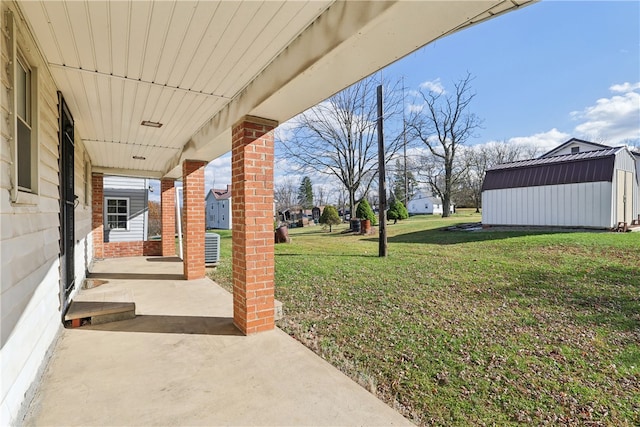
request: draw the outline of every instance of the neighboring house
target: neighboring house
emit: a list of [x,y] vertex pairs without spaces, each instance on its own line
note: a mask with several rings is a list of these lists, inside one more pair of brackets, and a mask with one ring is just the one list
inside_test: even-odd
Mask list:
[[[443,212],[443,208],[441,199],[434,195],[430,195],[422,191],[418,191],[408,202],[407,210],[410,215],[429,214],[441,215]],[[455,213],[455,207],[454,203],[450,203],[450,213]]]
[[568,154],[575,154],[588,151],[593,151],[612,148],[610,146],[592,142],[587,141],[575,138],[571,138],[571,139],[549,151],[540,156],[539,158],[543,158],[556,156]]
[[226,190],[214,189],[210,190],[205,199],[205,205],[206,229],[232,229],[231,192],[231,185],[227,185]]
[[104,242],[118,242],[141,241],[147,240],[148,230],[148,179],[111,176],[104,176],[103,181],[104,209]]
[[[621,221],[630,225],[640,214],[638,159],[625,147],[608,148],[557,155],[546,154],[541,158],[502,164],[488,170],[483,184],[482,201],[483,210],[482,215],[483,225],[553,226],[603,228],[615,228]],[[559,147],[559,153],[571,149],[576,140],[571,140]],[[586,146],[584,141],[578,141],[581,148]]]

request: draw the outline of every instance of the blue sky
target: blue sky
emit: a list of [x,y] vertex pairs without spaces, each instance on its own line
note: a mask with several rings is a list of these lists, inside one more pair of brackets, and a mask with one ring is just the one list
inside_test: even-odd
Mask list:
[[[484,122],[472,144],[494,141],[523,142],[537,145],[544,151],[573,137],[614,145],[626,138],[640,138],[640,1],[555,1],[549,0],[540,2],[451,35],[427,46],[384,69],[385,78],[405,77],[405,87],[416,90],[421,84],[440,85],[446,90],[468,72],[475,76],[472,87],[477,94],[471,108]],[[206,169],[207,190],[215,183],[216,188],[224,188],[230,181],[230,156],[226,155],[213,161]],[[286,175],[298,183],[301,177],[291,173],[280,161],[276,166],[276,177]]]
[[[451,35],[425,47],[387,68],[386,76],[403,75],[407,86],[416,88],[422,82],[439,80],[445,88],[452,86],[452,81],[461,78],[468,71],[474,76],[473,87],[477,95],[472,106],[474,112],[485,121],[476,142],[533,136],[555,129],[575,137],[575,127],[587,120],[579,114],[596,105],[598,100],[625,94],[609,90],[612,86],[627,83],[633,84],[640,81],[640,2],[544,1]],[[635,99],[635,137],[640,131],[640,100]],[[605,133],[599,137],[616,141]]]

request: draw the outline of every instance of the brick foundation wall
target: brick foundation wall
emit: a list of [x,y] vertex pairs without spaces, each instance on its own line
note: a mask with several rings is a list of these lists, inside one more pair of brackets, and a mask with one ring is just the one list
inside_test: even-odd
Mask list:
[[156,240],[152,241],[140,241],[118,242],[103,242],[103,258],[113,258],[139,256],[158,256],[162,255],[162,241]]
[[273,222],[274,218],[273,191],[274,146],[273,130],[278,124],[272,121],[253,117],[246,117],[232,127],[232,186],[233,276],[234,322],[244,334],[252,334],[274,328],[274,239]]
[[183,267],[184,275],[186,280],[200,279],[205,277],[205,256],[204,252],[205,236],[205,224],[204,171],[207,162],[194,160],[187,160],[183,162],[183,212],[184,218],[183,237],[184,241],[183,260]]

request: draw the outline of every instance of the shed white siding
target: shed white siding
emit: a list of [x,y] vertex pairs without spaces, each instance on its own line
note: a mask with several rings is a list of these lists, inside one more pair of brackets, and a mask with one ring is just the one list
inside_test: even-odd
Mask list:
[[[13,122],[10,115],[13,108],[10,96],[11,80],[6,67],[9,49],[7,36],[0,36],[2,63],[0,74],[0,119],[3,124],[0,128],[0,239],[1,243],[0,266],[0,323],[1,327],[0,340],[0,425],[13,425],[19,422],[18,416],[25,394],[35,379],[61,326],[60,299],[59,221],[58,132],[57,89],[44,61],[40,56],[27,28],[12,2],[1,2],[0,18],[5,29],[5,11],[12,10],[15,23],[17,44],[31,66],[37,69],[38,121],[33,131],[37,133],[38,142],[37,179],[37,194],[28,194],[27,203],[11,203],[11,129],[4,124]],[[92,257],[91,236],[91,195],[85,191],[90,169],[80,135],[75,131],[75,195],[79,198],[75,211],[75,273],[76,289],[83,279]]]
[[[615,173],[612,182],[612,190],[614,197],[611,204],[613,227],[619,221],[625,219],[630,224],[632,219],[637,219],[640,214],[638,207],[639,188],[638,187],[638,173],[636,169],[637,165],[636,158],[625,150],[621,152],[616,156],[615,165]],[[626,188],[619,188],[621,174],[617,171],[624,171],[626,176],[623,182]],[[625,207],[625,201],[628,205],[626,215],[623,211]],[[621,200],[624,196],[625,200]]]
[[636,155],[634,156],[636,171],[636,191],[633,203],[633,209],[635,214],[635,218],[640,220],[640,155]]
[[606,228],[611,227],[611,182],[592,182],[584,183],[491,190],[483,191],[482,200],[482,220],[484,224],[494,225],[547,226],[560,226]]
[[[575,179],[577,168],[572,172],[568,169],[552,168],[535,170],[526,168],[529,161],[523,161],[523,166],[519,167],[515,164],[505,164],[502,169],[509,171],[505,181],[496,187],[496,180],[500,175],[493,174],[491,183],[484,185],[490,189],[483,190],[483,223],[489,225],[517,225],[609,228],[616,227],[619,222],[625,222],[630,225],[640,214],[640,197],[637,161],[626,148],[620,147],[604,151],[593,151],[593,156],[588,156],[581,167],[581,172],[589,170],[600,175],[595,180],[591,174],[592,181],[557,184],[521,186],[523,177],[531,178],[544,176],[550,177],[553,170],[556,178],[567,177],[572,173]],[[577,164],[572,162],[579,157],[570,155],[560,160],[560,156],[549,159],[559,167]],[[611,159],[608,170],[605,165],[597,159]],[[503,188],[510,185],[516,188]],[[500,174],[500,166],[496,170]]]

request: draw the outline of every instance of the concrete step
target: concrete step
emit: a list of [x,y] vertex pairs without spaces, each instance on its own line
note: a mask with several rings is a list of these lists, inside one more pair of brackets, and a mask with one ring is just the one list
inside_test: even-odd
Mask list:
[[96,325],[106,323],[135,318],[135,303],[131,302],[86,301],[71,301],[71,302],[64,319],[72,322],[72,327],[79,327],[82,323],[82,319],[90,319],[92,325]]

